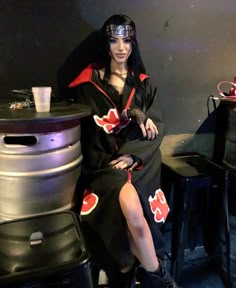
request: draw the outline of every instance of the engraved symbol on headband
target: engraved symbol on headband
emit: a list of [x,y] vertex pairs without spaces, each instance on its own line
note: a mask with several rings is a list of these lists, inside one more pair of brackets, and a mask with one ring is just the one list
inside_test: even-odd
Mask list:
[[132,26],[128,25],[115,25],[111,24],[106,27],[106,32],[109,37],[123,36],[124,37],[134,37],[134,30]]
[[121,25],[117,26],[117,27],[115,31],[115,35],[118,36],[122,36],[126,35],[126,30],[124,25]]

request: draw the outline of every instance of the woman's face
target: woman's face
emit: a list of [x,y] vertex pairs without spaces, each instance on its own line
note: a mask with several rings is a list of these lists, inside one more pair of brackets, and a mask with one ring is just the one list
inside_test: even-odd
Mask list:
[[113,61],[119,65],[122,64],[126,64],[129,57],[132,51],[131,37],[120,36],[116,36],[114,37],[110,37],[109,41],[110,45],[110,54],[112,61]]

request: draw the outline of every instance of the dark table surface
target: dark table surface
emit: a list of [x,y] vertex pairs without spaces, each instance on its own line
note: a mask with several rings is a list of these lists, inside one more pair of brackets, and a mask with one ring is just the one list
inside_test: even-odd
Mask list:
[[26,108],[20,109],[10,109],[9,104],[0,104],[0,133],[8,134],[11,133],[21,134],[36,133],[45,133],[61,131],[67,129],[80,125],[81,118],[85,117],[91,114],[91,109],[87,106],[79,104],[62,102],[51,103],[50,112],[36,112],[35,107]]
[[0,104],[0,125],[7,122],[16,122],[16,123],[28,121],[38,122],[38,121],[42,122],[44,121],[48,123],[51,122],[66,121],[84,117],[91,114],[91,109],[87,106],[79,104],[62,102],[58,102],[56,103],[51,103],[50,112],[36,112],[35,107],[26,108],[20,109],[15,110],[10,108],[8,103],[4,104]]

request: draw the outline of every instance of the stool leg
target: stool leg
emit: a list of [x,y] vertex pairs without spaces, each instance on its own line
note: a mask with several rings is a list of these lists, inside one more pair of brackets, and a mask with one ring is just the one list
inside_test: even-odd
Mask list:
[[180,194],[182,194],[182,190],[178,190],[178,183],[175,183],[174,187],[173,204],[173,210],[172,215],[173,213],[172,226],[171,245],[171,262],[170,271],[175,280],[177,281],[179,280],[177,276],[177,266],[178,268],[177,261],[177,256],[179,247],[180,237],[180,229],[179,231],[180,226],[180,222],[181,216],[180,214],[182,210],[182,206],[181,195],[177,195],[177,191],[181,191]]
[[221,188],[223,201],[225,224],[224,230],[225,234],[225,244],[226,248],[225,249],[226,253],[225,258],[226,256],[226,285],[230,287],[230,263],[230,233],[229,214],[228,202],[229,178],[229,171],[226,170],[224,174],[223,184],[222,182],[221,184]]
[[[177,282],[181,282],[181,275],[183,270],[184,260],[184,253],[186,244],[186,240],[188,232],[188,201],[189,193],[191,193],[191,184],[188,178],[175,192],[174,198],[173,219],[172,237],[171,258],[171,273],[174,278]],[[177,195],[176,191],[179,191],[179,194]]]

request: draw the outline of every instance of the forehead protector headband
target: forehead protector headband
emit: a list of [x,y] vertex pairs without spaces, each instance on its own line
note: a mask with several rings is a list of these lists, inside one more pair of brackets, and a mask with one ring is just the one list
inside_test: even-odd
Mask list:
[[106,29],[106,33],[108,37],[114,37],[118,36],[129,37],[135,37],[135,32],[132,26],[128,25],[116,25],[110,24],[112,25],[107,25]]

